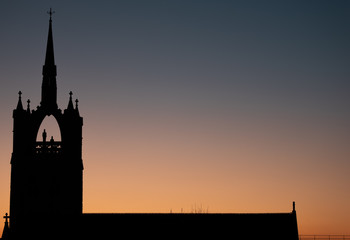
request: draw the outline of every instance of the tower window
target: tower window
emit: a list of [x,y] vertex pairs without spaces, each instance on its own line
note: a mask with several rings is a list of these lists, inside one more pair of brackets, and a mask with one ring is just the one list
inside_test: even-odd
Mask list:
[[[51,115],[52,116],[46,116],[41,124],[41,125],[37,134],[37,136],[36,141],[39,142],[43,141],[43,135],[45,136],[46,134],[46,141],[49,142],[52,138],[55,142],[59,141],[60,143],[61,139],[61,134],[59,126],[55,117]],[[45,131],[45,135],[44,133]]]

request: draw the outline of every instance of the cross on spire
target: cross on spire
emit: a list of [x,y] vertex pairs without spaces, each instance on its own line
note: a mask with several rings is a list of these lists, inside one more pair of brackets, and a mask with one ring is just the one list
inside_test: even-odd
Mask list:
[[50,21],[52,21],[52,15],[56,12],[51,10],[53,9],[51,8],[50,7],[50,11],[46,12],[50,15]]
[[11,217],[7,215],[9,214],[7,212],[3,218],[5,219],[6,223],[7,223],[9,218]]

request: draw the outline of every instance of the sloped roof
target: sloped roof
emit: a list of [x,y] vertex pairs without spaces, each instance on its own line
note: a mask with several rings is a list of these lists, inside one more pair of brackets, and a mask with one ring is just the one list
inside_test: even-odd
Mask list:
[[83,214],[79,232],[86,237],[101,239],[124,237],[131,239],[139,237],[151,237],[155,238],[180,237],[193,238],[197,239],[206,237],[212,237],[215,239],[227,239],[228,235],[230,239],[271,239],[298,240],[298,234],[297,221],[295,212],[283,213],[241,214],[237,213],[233,214],[206,213],[202,214],[158,213],[138,213],[129,213],[107,214],[89,213]]

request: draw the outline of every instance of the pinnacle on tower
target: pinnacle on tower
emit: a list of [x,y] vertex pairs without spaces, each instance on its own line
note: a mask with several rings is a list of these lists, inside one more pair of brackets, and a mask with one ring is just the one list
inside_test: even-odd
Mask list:
[[23,107],[21,98],[22,92],[20,91],[18,92],[19,96],[17,107],[16,109],[19,110],[23,110]]
[[69,101],[68,105],[67,110],[74,110],[72,98],[73,93],[72,92],[72,91],[69,92],[70,98],[69,96]]
[[27,102],[27,112],[30,113],[30,99],[28,99]]

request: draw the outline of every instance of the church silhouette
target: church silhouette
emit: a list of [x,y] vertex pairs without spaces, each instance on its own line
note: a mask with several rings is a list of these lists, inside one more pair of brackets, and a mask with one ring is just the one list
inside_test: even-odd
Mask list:
[[[292,211],[285,213],[249,213],[245,214],[235,213],[111,213],[107,214],[93,213],[83,213],[83,175],[82,146],[82,133],[83,119],[80,115],[78,107],[78,100],[73,101],[70,91],[67,108],[63,111],[58,108],[57,101],[56,68],[54,54],[52,27],[52,12],[50,8],[50,17],[45,62],[42,72],[43,76],[40,106],[35,109],[31,109],[29,99],[24,109],[20,91],[17,106],[13,111],[13,150],[11,161],[10,214],[5,214],[5,224],[2,235],[2,239],[86,239],[127,239],[142,238],[163,239],[176,238],[187,239],[192,238],[196,239],[205,238],[221,239],[225,238],[234,239],[273,239],[298,240],[297,220],[294,201]],[[52,138],[48,141],[46,131],[38,132],[44,118],[51,115],[57,120],[61,135],[61,142]],[[38,141],[36,136],[42,136],[42,140]]]

